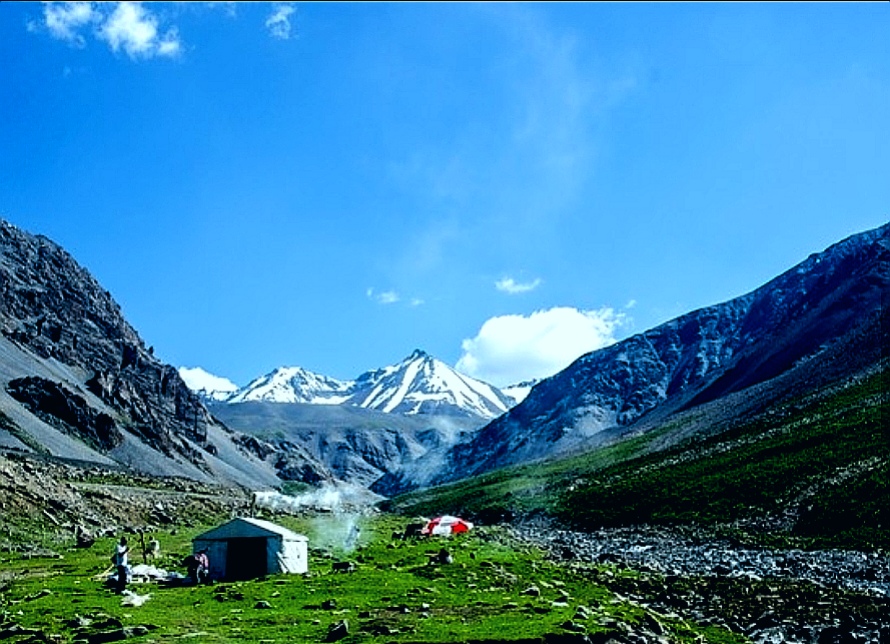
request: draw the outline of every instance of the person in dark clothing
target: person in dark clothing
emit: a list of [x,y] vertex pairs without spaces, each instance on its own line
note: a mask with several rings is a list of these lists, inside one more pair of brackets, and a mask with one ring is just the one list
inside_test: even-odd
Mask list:
[[196,572],[196,583],[200,584],[208,582],[209,574],[209,560],[206,548],[197,553],[196,558],[198,562],[198,566]]
[[209,571],[209,560],[206,549],[202,549],[196,553],[188,556],[183,562],[187,569],[187,576],[196,584],[207,583]]

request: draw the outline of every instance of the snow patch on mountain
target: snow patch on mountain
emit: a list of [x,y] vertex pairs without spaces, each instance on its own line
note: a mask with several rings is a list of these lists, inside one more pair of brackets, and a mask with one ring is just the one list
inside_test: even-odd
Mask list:
[[511,405],[511,401],[492,386],[459,373],[441,361],[417,349],[401,363],[364,374],[356,381],[351,403],[364,408],[407,414],[436,413],[453,413],[459,411],[484,418],[493,418],[505,412]]
[[508,386],[500,389],[500,392],[506,396],[511,400],[511,406],[518,404],[524,400],[531,390],[541,379],[535,379],[533,380],[525,381]]
[[347,401],[352,383],[341,381],[309,371],[300,367],[280,367],[269,373],[254,380],[245,387],[239,390],[224,401],[230,403],[256,401],[283,403],[341,404]]

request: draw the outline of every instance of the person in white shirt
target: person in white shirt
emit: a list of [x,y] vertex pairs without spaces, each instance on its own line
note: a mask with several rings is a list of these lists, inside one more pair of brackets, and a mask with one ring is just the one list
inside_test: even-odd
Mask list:
[[129,548],[126,537],[122,536],[112,558],[117,568],[117,580],[116,589],[118,593],[122,593],[126,586],[129,573],[128,558]]

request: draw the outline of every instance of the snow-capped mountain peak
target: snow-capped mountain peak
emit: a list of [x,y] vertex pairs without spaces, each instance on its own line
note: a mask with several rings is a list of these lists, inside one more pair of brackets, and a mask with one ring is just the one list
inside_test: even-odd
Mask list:
[[366,372],[353,381],[343,381],[321,375],[299,367],[280,367],[239,389],[226,379],[225,388],[214,389],[211,396],[198,380],[184,378],[188,384],[196,383],[195,391],[211,402],[238,403],[256,401],[283,403],[338,404],[407,415],[424,414],[468,416],[489,419],[499,416],[518,401],[515,395],[506,395],[493,386],[457,372],[445,363],[418,348],[400,363]]
[[454,414],[466,414],[487,418],[493,418],[503,413],[511,406],[512,402],[492,386],[459,373],[441,361],[420,350],[416,350],[399,364],[365,373],[356,380],[351,402],[360,407],[407,414],[435,413]]
[[337,404],[343,403],[349,396],[349,391],[352,383],[338,380],[298,367],[280,367],[256,379],[227,399],[226,402],[233,403],[256,401],[287,403]]

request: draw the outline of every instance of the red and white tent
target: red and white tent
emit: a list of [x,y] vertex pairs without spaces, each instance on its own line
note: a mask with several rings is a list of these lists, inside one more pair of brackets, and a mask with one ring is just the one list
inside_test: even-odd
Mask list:
[[421,534],[425,536],[436,535],[447,535],[465,533],[474,527],[472,523],[458,517],[446,515],[430,520],[421,531]]

